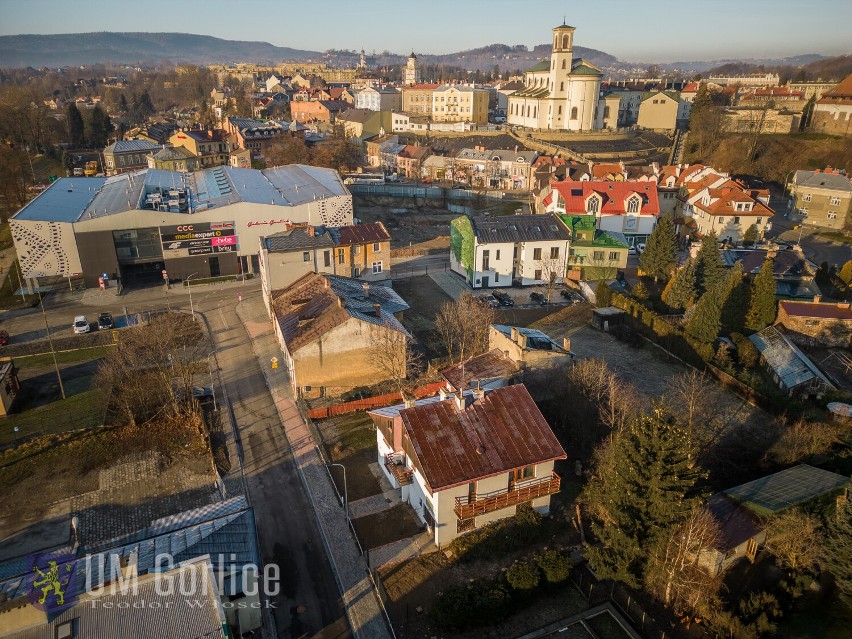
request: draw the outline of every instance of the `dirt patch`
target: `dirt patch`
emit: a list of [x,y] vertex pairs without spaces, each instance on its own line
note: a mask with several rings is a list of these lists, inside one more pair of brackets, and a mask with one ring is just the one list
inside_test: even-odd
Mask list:
[[460,215],[442,207],[440,200],[428,201],[411,198],[383,198],[363,196],[357,196],[353,198],[354,214],[362,223],[381,222],[385,225],[392,237],[391,244],[392,249],[400,249],[423,243],[430,243],[425,246],[432,249],[449,250],[450,221]]
[[[342,464],[346,470],[346,488],[350,502],[381,493],[382,488],[370,468],[370,464],[377,463],[376,436],[372,420],[366,413],[355,413],[314,422],[320,433],[326,453],[332,462]],[[344,494],[343,471],[333,466],[330,472],[340,495]]]
[[364,547],[371,549],[414,536],[423,530],[423,524],[418,520],[409,504],[403,503],[382,511],[353,520],[353,524],[356,530],[359,540]]
[[414,336],[428,359],[443,357],[446,353],[435,328],[435,317],[439,313],[441,305],[452,300],[429,276],[418,276],[394,282],[394,289],[412,308],[404,314],[402,323]]

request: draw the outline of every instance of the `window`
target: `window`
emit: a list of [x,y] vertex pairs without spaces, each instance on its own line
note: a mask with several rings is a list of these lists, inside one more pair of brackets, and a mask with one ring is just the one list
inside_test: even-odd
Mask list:
[[306,251],[304,252],[303,253],[303,261],[305,262],[309,262],[310,260],[310,252]]
[[539,269],[534,271],[534,279],[537,280],[542,280],[542,270]]
[[811,200],[811,194],[807,193],[802,195],[802,201],[806,202],[810,202]]
[[831,197],[830,200],[830,205],[835,206],[839,206],[840,204],[840,198],[838,197]]
[[490,270],[490,251],[484,249],[482,259],[482,270]]
[[562,108],[561,104],[558,108],[558,115],[561,115],[562,113]]
[[838,217],[838,213],[833,211],[829,211],[828,213],[827,211],[827,218],[830,219],[835,219]]
[[361,246],[359,245],[354,245],[353,248],[353,252],[355,255],[359,255],[360,253]]
[[559,247],[551,247],[550,254],[550,258],[553,259],[558,259],[559,257],[560,251]]
[[803,216],[807,217],[808,215],[808,208],[802,207],[800,207],[799,210],[800,214]]
[[608,119],[610,116],[610,107],[605,105],[603,113],[603,117],[604,119]]
[[578,117],[578,108],[576,107],[572,107],[571,112],[571,114],[570,118],[575,121]]
[[762,224],[762,218],[758,217],[756,220],[756,225],[759,226]]
[[542,253],[542,249],[540,248],[535,248],[533,252],[533,259],[536,260],[541,260]]
[[499,249],[496,251],[495,259],[499,261],[500,259],[501,253]]
[[733,220],[734,224],[739,224],[740,222],[740,218],[739,216],[735,216]]
[[329,250],[325,250],[323,255],[324,265],[326,267],[330,267],[331,265],[331,253]]
[[628,200],[627,209],[627,213],[639,213],[639,197],[633,196]]
[[563,59],[562,62],[561,68],[564,69],[566,69],[566,60]]
[[360,269],[357,267],[353,267],[353,277],[357,278],[358,277],[360,276]]
[[380,251],[381,249],[380,243],[376,242],[377,243],[373,243],[373,251],[376,252]]
[[617,261],[619,257],[619,255],[618,251],[611,251],[609,254],[609,260],[612,261]]
[[372,273],[374,274],[378,274],[383,272],[382,263],[382,261],[376,261],[372,263]]
[[596,262],[603,261],[604,259],[604,251],[603,251],[595,250],[597,251],[593,251],[593,258]]
[[339,249],[338,252],[338,263],[340,264],[344,264],[345,262],[345,253],[344,249]]
[[588,199],[587,204],[587,213],[597,213],[599,206],[599,199],[593,196]]
[[718,221],[720,224],[723,223],[723,217],[719,216],[721,217],[718,217]]
[[561,82],[560,85],[560,91],[564,91],[564,82]]

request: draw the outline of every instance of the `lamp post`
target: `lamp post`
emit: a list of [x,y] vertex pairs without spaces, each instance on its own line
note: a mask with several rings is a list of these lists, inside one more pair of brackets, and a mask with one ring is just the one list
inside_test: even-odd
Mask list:
[[326,466],[336,466],[341,468],[343,472],[344,494],[344,506],[347,522],[348,524],[350,520],[349,516],[348,499],[348,493],[346,477],[346,471],[345,467],[341,464],[337,463],[330,463]]
[[195,272],[185,278],[187,283],[187,287],[189,291],[189,295],[191,308],[191,313],[193,321],[197,320],[196,319],[194,313],[194,309],[191,290],[192,292],[191,286],[190,279],[199,273]]
[[47,319],[43,302],[43,296],[39,291],[40,306],[42,313],[47,333],[50,348],[54,364],[62,399],[66,399],[64,388],[57,360],[50,333],[50,328]]
[[213,394],[214,411],[218,411],[215,389],[214,377],[212,373],[212,368],[210,360],[211,356],[215,358],[215,351],[213,351],[208,354],[208,369],[210,377],[212,396]]

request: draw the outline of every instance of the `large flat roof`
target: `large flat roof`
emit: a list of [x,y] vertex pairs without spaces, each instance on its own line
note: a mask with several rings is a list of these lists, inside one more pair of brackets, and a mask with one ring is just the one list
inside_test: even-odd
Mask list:
[[725,495],[746,506],[756,513],[763,515],[770,515],[790,507],[805,503],[821,496],[842,488],[850,483],[849,477],[804,464],[796,466],[724,491]]
[[32,200],[15,214],[14,219],[54,222],[75,222],[95,197],[100,189],[106,182],[108,178],[95,178],[75,177],[73,178],[60,178]]

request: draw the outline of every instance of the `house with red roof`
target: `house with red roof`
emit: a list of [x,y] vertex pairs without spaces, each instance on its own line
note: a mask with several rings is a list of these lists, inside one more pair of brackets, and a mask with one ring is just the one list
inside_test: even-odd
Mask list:
[[660,206],[656,182],[636,182],[590,181],[584,182],[564,181],[552,184],[541,191],[541,207],[544,212],[560,214],[595,215],[598,230],[624,234],[629,246],[633,247],[638,243],[644,243],[653,230],[660,215]]
[[825,92],[815,105],[810,126],[813,130],[837,135],[852,136],[852,73],[834,88]]
[[560,490],[560,477],[554,471],[554,462],[568,457],[523,383],[489,390],[480,389],[451,393],[443,389],[438,396],[368,411],[376,427],[378,462],[388,480],[427,526],[437,546],[443,546],[459,536],[489,523],[513,516],[521,505],[528,505],[544,515],[549,514],[551,496]]
[[817,295],[812,301],[783,300],[779,302],[779,309],[775,324],[782,324],[792,341],[802,344],[832,346],[844,348],[852,348],[852,305],[848,302],[821,302]]

